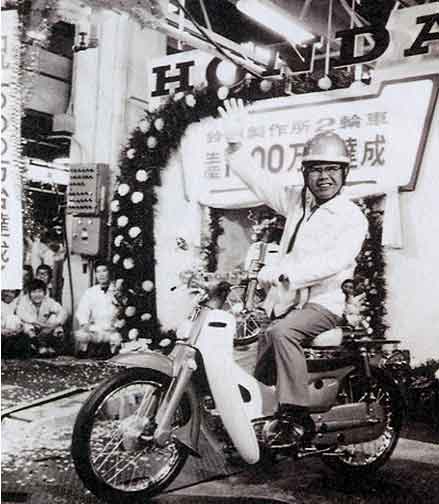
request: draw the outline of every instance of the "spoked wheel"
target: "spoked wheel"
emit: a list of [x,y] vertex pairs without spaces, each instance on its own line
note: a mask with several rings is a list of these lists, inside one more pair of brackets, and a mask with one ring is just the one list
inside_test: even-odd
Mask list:
[[[371,398],[383,409],[381,434],[376,439],[366,442],[341,446],[337,451],[337,456],[332,455],[323,457],[324,462],[334,470],[353,476],[362,476],[381,467],[390,457],[398,441],[402,424],[404,407],[401,393],[396,385],[379,370],[374,370],[371,389]],[[364,377],[350,375],[346,381],[346,385],[343,394],[346,402],[363,402],[370,396]]]
[[[238,285],[232,287],[224,305],[224,309],[233,313],[236,319],[236,333],[234,339],[234,346],[243,346],[248,345],[256,341],[259,335],[263,330],[267,318],[264,311],[260,308],[255,308],[251,310],[245,309],[245,286]],[[261,296],[256,292],[254,303],[256,306],[262,302]]]
[[[72,442],[72,455],[77,473],[87,488],[98,497],[111,502],[132,503],[141,502],[164,489],[179,473],[188,455],[187,449],[172,439],[162,446],[158,446],[153,439],[156,411],[171,381],[169,376],[150,369],[134,368],[121,373],[100,386],[90,397],[79,412],[74,428]],[[173,423],[174,428],[184,425],[190,418],[190,408],[188,400],[184,397],[177,410]]]

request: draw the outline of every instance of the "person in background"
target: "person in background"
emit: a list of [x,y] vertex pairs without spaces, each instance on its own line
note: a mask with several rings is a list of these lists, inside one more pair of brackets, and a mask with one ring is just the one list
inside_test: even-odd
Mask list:
[[113,325],[117,312],[117,303],[114,296],[115,287],[111,280],[110,268],[107,261],[97,260],[94,265],[95,276],[97,284],[87,289],[84,293],[79,303],[76,313],[76,317],[79,327],[74,334],[75,340],[78,347],[77,352],[78,357],[109,358],[116,352],[121,343],[121,338],[118,332]]
[[46,264],[42,264],[37,267],[35,274],[35,278],[42,280],[46,285],[48,290],[49,296],[52,297],[52,268]]
[[63,285],[63,266],[66,254],[63,235],[58,226],[54,225],[51,229],[47,230],[40,235],[42,236],[34,239],[32,247],[32,264],[35,270],[42,264],[47,265],[51,268],[52,274],[52,290],[51,295],[59,302],[61,302]]
[[352,279],[347,279],[342,283],[341,288],[345,296],[345,309],[343,314],[344,318],[347,323],[355,328],[361,327],[363,306],[363,301],[364,303],[366,297],[366,293],[362,290],[358,295],[356,287],[356,282]]
[[28,292],[28,288],[30,283],[33,279],[34,277],[32,265],[26,264],[24,265],[23,266],[23,285],[21,293],[23,294],[27,294]]
[[16,313],[19,291],[2,289],[1,292],[1,346],[2,358],[25,358],[29,356],[31,352],[30,339],[28,335],[24,334],[23,329],[23,325]]
[[29,336],[31,343],[35,348],[38,355],[42,357],[51,357],[63,351],[64,342],[64,330],[63,326],[67,319],[67,312],[60,304],[47,295],[47,285],[41,280],[35,279],[30,282],[28,294],[21,297],[17,303],[16,314],[22,322],[24,333]]

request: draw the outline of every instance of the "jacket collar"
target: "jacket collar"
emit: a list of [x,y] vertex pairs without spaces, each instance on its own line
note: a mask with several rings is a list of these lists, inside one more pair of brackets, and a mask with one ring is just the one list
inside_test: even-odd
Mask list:
[[[343,187],[339,194],[334,197],[328,201],[320,205],[319,204],[319,208],[332,214],[338,213],[342,208],[345,209],[345,204],[348,199],[344,193],[343,194]],[[307,190],[306,202],[306,206],[308,210],[312,210],[316,206],[316,202],[315,198],[311,192]]]

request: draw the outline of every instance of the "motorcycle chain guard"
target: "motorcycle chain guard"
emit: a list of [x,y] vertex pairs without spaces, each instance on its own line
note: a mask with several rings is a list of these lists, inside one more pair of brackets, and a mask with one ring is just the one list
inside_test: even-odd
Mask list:
[[312,415],[316,425],[317,434],[314,439],[314,442],[317,447],[339,444],[352,444],[370,441],[377,439],[382,433],[385,419],[385,414],[381,405],[376,402],[369,403],[363,402],[361,403],[354,403],[335,406],[326,413],[319,415]]

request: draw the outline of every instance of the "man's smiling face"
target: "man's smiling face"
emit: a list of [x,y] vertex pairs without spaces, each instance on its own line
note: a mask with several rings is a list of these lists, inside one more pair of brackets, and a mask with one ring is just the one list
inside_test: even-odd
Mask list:
[[307,184],[310,190],[315,197],[318,203],[322,203],[334,197],[340,190],[343,184],[343,170],[340,164],[317,162],[311,165],[306,167],[304,173]]

